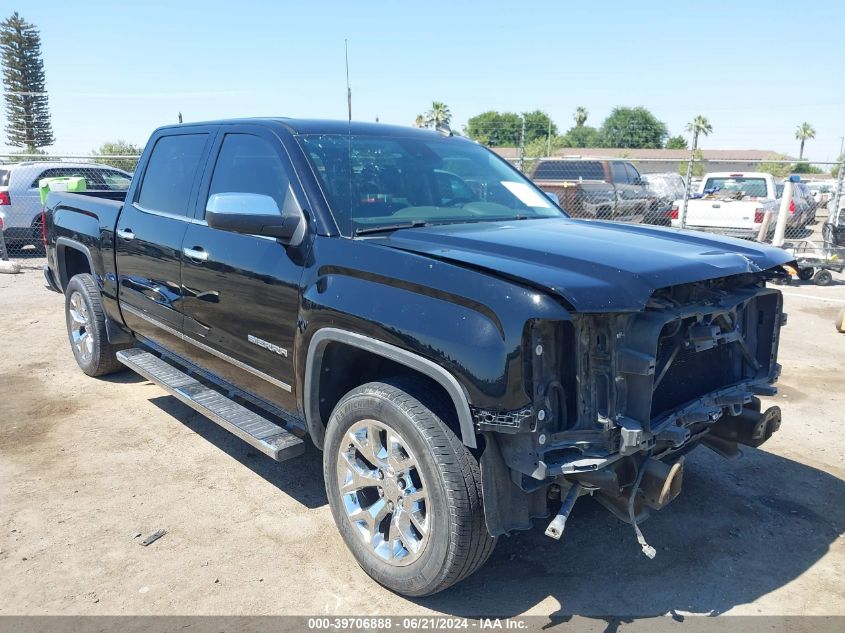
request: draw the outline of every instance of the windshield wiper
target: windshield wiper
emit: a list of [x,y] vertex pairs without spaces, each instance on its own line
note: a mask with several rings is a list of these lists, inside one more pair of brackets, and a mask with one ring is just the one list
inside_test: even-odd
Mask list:
[[358,236],[359,235],[372,234],[384,232],[388,232],[402,229],[422,227],[427,225],[427,221],[415,220],[407,223],[397,224],[382,225],[370,227],[360,227],[355,229],[354,235]]

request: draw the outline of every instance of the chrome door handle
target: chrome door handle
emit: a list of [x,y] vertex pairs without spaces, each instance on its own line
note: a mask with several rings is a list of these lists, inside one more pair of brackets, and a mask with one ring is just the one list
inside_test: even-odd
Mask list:
[[129,241],[134,240],[135,236],[134,232],[129,228],[124,228],[119,231],[120,238]]
[[209,256],[207,252],[200,247],[191,248],[185,247],[183,249],[183,254],[190,259],[195,261],[202,262],[207,261]]

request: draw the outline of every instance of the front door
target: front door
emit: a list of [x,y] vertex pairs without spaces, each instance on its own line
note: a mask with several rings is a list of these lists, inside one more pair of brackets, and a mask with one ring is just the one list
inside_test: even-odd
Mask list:
[[178,353],[185,353],[181,337],[182,326],[180,269],[182,258],[181,247],[186,230],[189,225],[202,164],[209,148],[210,133],[188,133],[158,137],[144,169],[140,188],[134,192],[133,199],[127,199],[116,226],[116,251],[120,304],[125,322],[133,331]]
[[268,131],[247,126],[232,126],[219,138],[212,153],[216,155],[213,169],[200,188],[196,220],[187,228],[183,243],[182,285],[185,338],[190,359],[236,385],[290,412],[295,412],[293,350],[298,318],[299,288],[302,266],[296,255],[300,249],[290,249],[272,238],[224,231],[207,226],[203,218],[208,196],[218,193],[250,193],[271,196],[281,210],[290,196],[296,199],[289,176],[292,170],[279,140]]

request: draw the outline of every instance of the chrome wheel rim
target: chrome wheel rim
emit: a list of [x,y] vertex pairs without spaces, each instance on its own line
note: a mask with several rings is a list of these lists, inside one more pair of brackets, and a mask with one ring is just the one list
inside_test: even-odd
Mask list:
[[344,436],[338,456],[337,465],[338,485],[344,511],[354,530],[377,558],[392,565],[405,566],[417,560],[427,545],[431,530],[431,514],[427,488],[415,456],[402,436],[379,421],[369,419],[356,422]]
[[83,362],[88,362],[93,355],[93,338],[91,334],[90,321],[90,316],[86,305],[80,292],[74,291],[71,296],[69,302],[70,334],[75,348],[79,356]]

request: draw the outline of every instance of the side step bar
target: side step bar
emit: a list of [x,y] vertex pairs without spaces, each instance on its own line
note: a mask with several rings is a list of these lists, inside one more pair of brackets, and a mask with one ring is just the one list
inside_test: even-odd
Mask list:
[[210,388],[156,356],[141,349],[135,348],[117,352],[117,359],[129,368],[161,387],[171,395],[277,461],[284,461],[305,453],[305,444],[303,440],[283,428]]

